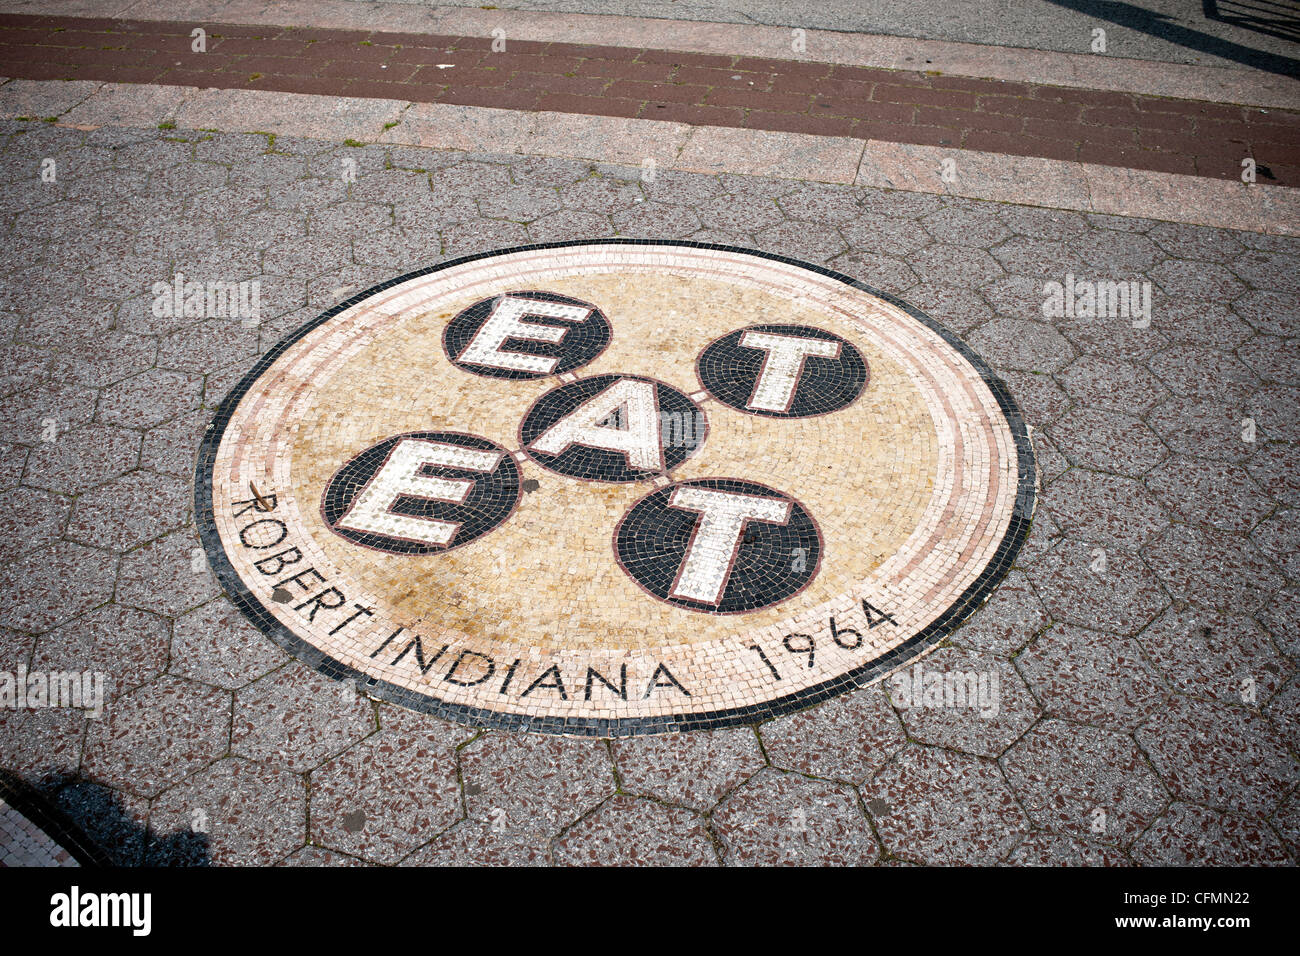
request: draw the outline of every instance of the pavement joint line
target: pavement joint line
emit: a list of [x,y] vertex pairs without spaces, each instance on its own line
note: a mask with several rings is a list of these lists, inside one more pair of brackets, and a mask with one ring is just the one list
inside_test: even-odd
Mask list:
[[[327,141],[356,139],[377,144],[475,152],[496,152],[584,160],[607,165],[636,166],[648,157],[664,168],[706,173],[750,175],[957,196],[1022,205],[1145,218],[1282,235],[1300,235],[1300,191],[1278,185],[1265,188],[1203,177],[937,147],[807,134],[696,126],[661,121],[272,92],[106,83],[73,103],[60,95],[64,81],[10,81],[0,86],[0,118],[56,115],[65,127],[128,126],[151,128],[167,120],[185,128],[246,133],[235,117],[256,115],[269,132]],[[446,118],[448,110],[482,134],[471,139],[449,122],[426,122],[414,112]],[[943,159],[956,162],[957,182],[947,184],[939,174]],[[18,89],[17,106],[4,95]],[[692,158],[691,145],[710,162]],[[666,161],[647,155],[652,145]],[[634,134],[642,149],[629,149]]]
[[600,15],[466,8],[431,8],[407,3],[378,2],[362,4],[345,0],[132,0],[0,0],[0,12],[57,16],[128,18],[141,21],[186,20],[258,25],[273,16],[281,25],[311,28],[486,36],[499,27],[515,40],[644,47],[694,53],[754,56],[900,70],[933,70],[950,75],[1201,100],[1247,106],[1300,109],[1300,80],[1247,69],[1179,64],[1082,53],[1067,53],[969,43],[807,29],[807,54],[792,56],[790,28],[760,25],[724,24]]

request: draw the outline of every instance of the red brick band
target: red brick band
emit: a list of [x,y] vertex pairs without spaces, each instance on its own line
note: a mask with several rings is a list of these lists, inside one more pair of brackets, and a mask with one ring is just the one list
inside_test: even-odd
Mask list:
[[[0,15],[0,74],[29,79],[74,79],[306,93],[666,120],[692,124],[820,134],[987,151],[1227,179],[1239,179],[1244,157],[1257,161],[1259,183],[1300,186],[1300,113],[1131,94],[798,61],[602,46],[508,40],[505,52],[491,52],[492,38],[220,24]],[[199,25],[208,33],[206,53],[192,53],[190,34]]]

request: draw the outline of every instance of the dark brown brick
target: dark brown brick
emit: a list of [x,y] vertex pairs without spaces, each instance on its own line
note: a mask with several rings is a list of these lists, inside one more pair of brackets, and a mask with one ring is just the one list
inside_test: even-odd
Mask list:
[[1022,97],[979,96],[977,111],[1024,117],[1034,117],[1068,122],[1079,121],[1083,108],[1080,104],[1038,100]]
[[1190,156],[1151,150],[1125,149],[1110,148],[1094,144],[1084,143],[1079,150],[1079,158],[1080,162],[1172,173],[1195,174],[1196,168],[1194,159]]
[[683,66],[709,67],[724,68],[731,66],[734,58],[730,56],[655,50],[642,50],[638,55],[638,62],[657,63],[665,63]]
[[[733,69],[725,69],[684,66],[677,69],[674,78],[677,82],[729,89],[766,91],[771,87],[774,79],[773,74],[752,72],[743,72]],[[784,85],[781,91],[790,92]]]
[[544,51],[545,55],[608,60],[632,61],[640,51],[638,49],[604,45],[578,44],[559,42],[552,42],[547,45]]
[[775,86],[780,92],[795,93],[811,93],[820,97],[833,99],[840,98],[858,99],[864,101],[869,100],[874,84],[853,80],[830,78],[785,77],[777,79]]
[[439,97],[439,102],[458,105],[490,107],[505,109],[530,110],[536,109],[541,94],[535,90],[510,90],[498,88],[450,87]]
[[510,74],[503,71],[474,68],[456,68],[441,70],[434,66],[421,66],[410,82],[429,84],[486,88],[503,88],[509,80]]
[[644,63],[622,60],[598,59],[586,59],[581,61],[576,71],[579,75],[650,82],[666,82],[672,77],[674,70],[673,64],[661,63]]
[[417,68],[414,64],[388,64],[353,61],[337,60],[322,64],[318,71],[318,76],[397,83],[409,80],[415,75]]
[[914,71],[892,70],[876,68],[837,65],[832,67],[830,78],[851,80],[856,82],[877,83],[884,83],[896,86],[909,86],[930,89],[930,78],[924,74]]
[[844,116],[875,123],[912,123],[916,108],[908,104],[887,103],[854,99],[835,98],[825,101],[819,97],[812,109],[819,115],[825,114]]
[[656,108],[652,118],[665,121],[683,123],[695,126],[740,127],[745,124],[745,111],[738,109],[727,109],[716,107],[672,103],[663,105],[662,109]]
[[352,97],[391,99],[405,101],[415,99],[412,95],[413,89],[412,84],[358,79],[348,80],[342,90],[342,95]]
[[323,64],[315,64],[303,58],[258,56],[236,58],[239,69],[251,73],[306,76],[317,75],[316,71]]
[[557,73],[576,72],[580,60],[573,57],[556,57],[507,52],[496,54],[489,54],[480,61],[483,66],[511,72],[519,71],[539,73]]
[[936,107],[917,107],[914,120],[918,124],[961,130],[978,129],[1011,133],[1020,131],[1023,121],[1020,117],[966,110],[953,110]]
[[960,134],[955,131],[935,127],[872,121],[858,121],[855,125],[853,135],[858,138],[922,145],[954,147],[960,145]]
[[506,85],[507,88],[531,89],[548,92],[565,93],[587,96],[599,96],[603,94],[606,85],[612,81],[597,77],[571,76],[543,73],[533,73],[519,72],[511,75]]
[[1131,94],[1106,91],[1083,90],[1055,87],[1038,86],[1033,89],[1033,97],[1037,99],[1071,103],[1092,107],[1111,107],[1132,108],[1135,100]]
[[401,48],[393,51],[387,62],[396,63],[410,63],[423,66],[449,62],[458,68],[475,66],[484,61],[485,55],[479,51],[452,49],[422,48]]
[[841,136],[854,136],[855,121],[849,118],[756,110],[749,110],[744,125],[748,128],[820,135]]
[[1022,156],[1030,156],[1067,161],[1074,161],[1077,157],[1077,146],[1072,142],[1033,137],[1017,134],[985,130],[969,130],[964,135],[962,144],[965,148],[980,151]]
[[881,83],[875,86],[872,93],[873,100],[887,102],[974,110],[977,104],[976,94],[960,91],[927,89],[920,87],[895,86]]
[[705,96],[709,92],[707,87],[696,85],[659,84],[620,80],[615,82],[606,90],[606,94],[612,97],[647,101],[672,102],[690,104],[702,104]]
[[1033,89],[1029,84],[1008,81],[940,75],[930,77],[930,86],[935,89],[949,89],[989,95],[1028,97]]
[[749,109],[759,109],[776,112],[793,113],[803,113],[809,109],[812,97],[808,94],[792,94],[759,92],[747,90],[715,89],[708,93],[708,105]]
[[599,115],[625,117],[636,117],[640,112],[643,104],[639,101],[631,100],[623,100],[606,97],[587,97],[558,93],[542,95],[538,102],[537,109],[547,111],[563,112],[590,115]]
[[832,68],[830,64],[808,61],[743,57],[733,64],[736,69],[754,72],[761,72],[810,78],[829,76]]
[[249,83],[250,88],[268,89],[282,92],[321,95],[338,95],[340,84],[338,80],[307,76],[287,75],[263,75],[259,80]]
[[309,55],[310,45],[303,41],[287,39],[261,39],[237,37],[221,39],[218,45],[209,45],[209,52],[215,52],[218,47],[223,55],[236,55],[305,56]]

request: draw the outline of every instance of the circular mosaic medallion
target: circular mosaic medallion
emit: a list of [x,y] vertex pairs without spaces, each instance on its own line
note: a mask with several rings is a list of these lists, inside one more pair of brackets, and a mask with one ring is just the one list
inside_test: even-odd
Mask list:
[[330,310],[270,351],[224,401],[202,445],[196,484],[199,530],[222,585],[260,630],[312,665],[401,705],[480,725],[573,734],[628,735],[753,723],[879,679],[935,645],[987,597],[1020,548],[1034,505],[1033,457],[1021,418],[1004,386],[958,338],[907,305],[836,272],[748,250],[674,242],[608,241],[525,247],[462,259],[387,282]]

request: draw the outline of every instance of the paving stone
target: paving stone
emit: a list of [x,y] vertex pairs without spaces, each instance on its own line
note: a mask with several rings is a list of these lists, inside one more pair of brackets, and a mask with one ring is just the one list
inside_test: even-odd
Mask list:
[[1118,848],[1063,835],[1047,833],[1032,833],[1004,860],[1008,865],[1053,867],[1070,866],[1123,866],[1128,864],[1128,859]]
[[313,769],[374,731],[375,720],[371,702],[358,692],[356,684],[349,681],[334,681],[296,661],[236,691],[231,741],[232,753],[299,772]]
[[863,189],[861,199],[862,207],[869,213],[913,220],[918,219],[947,207],[949,203],[943,197],[927,194],[899,190]]
[[499,248],[528,244],[528,234],[525,225],[513,222],[482,220],[474,220],[462,224],[449,226],[442,229],[443,255],[449,259],[493,250]]
[[0,401],[0,440],[36,445],[44,441],[55,440],[76,427],[89,421],[95,409],[95,394],[91,390],[75,386],[64,386],[51,383],[22,391]]
[[1227,304],[1207,301],[1203,299],[1166,298],[1153,296],[1152,315],[1153,325],[1171,341],[1195,344],[1222,350],[1236,349],[1248,341],[1254,333],[1254,329],[1231,311]]
[[1271,253],[1253,250],[1231,258],[1227,264],[1227,269],[1250,284],[1254,288],[1295,294],[1300,292],[1300,255],[1283,253]]
[[168,624],[158,616],[118,605],[103,605],[39,637],[31,665],[32,669],[50,672],[97,672],[103,675],[105,698],[111,698],[154,679],[166,669],[170,642]]
[[880,849],[859,806],[858,797],[853,788],[770,769],[763,770],[725,800],[712,816],[712,823],[722,845],[724,862],[730,866],[812,865],[829,866],[867,866],[879,859]]
[[815,263],[826,263],[846,249],[846,243],[836,230],[828,226],[796,221],[786,221],[759,230],[755,235],[758,248]]
[[1292,587],[1279,592],[1265,609],[1257,614],[1257,618],[1269,631],[1280,648],[1293,658],[1300,658],[1300,592]]
[[[863,212],[850,221],[839,224],[839,230],[853,252],[861,254],[873,253],[890,256],[907,256],[933,242],[932,237],[913,221],[890,216]],[[968,286],[954,286],[964,289]]]
[[1050,240],[1064,240],[1079,236],[1089,231],[1087,221],[1077,213],[1058,210],[1012,205],[1002,205],[998,211],[998,215],[1013,233],[1037,239]]
[[1012,570],[982,607],[971,616],[950,638],[957,646],[990,654],[1010,656],[1023,647],[1050,622],[1041,602],[1025,574],[1018,570]]
[[535,242],[552,242],[578,240],[611,236],[614,230],[608,217],[589,212],[561,209],[533,220],[528,227],[528,233]]
[[[739,202],[729,197],[718,197],[695,206],[693,212],[686,212],[686,207],[674,207],[684,211],[675,215],[689,215],[693,218],[698,218],[699,226],[733,232],[752,232],[781,221],[782,213],[774,198],[762,197],[748,202]],[[637,223],[645,228],[646,209],[654,203],[648,203],[632,211],[639,214]],[[629,233],[616,214],[615,223],[624,234]]]
[[1167,459],[1146,475],[1144,484],[1174,517],[1186,523],[1241,533],[1247,532],[1274,508],[1272,502],[1242,468],[1182,455]]
[[1300,342],[1294,339],[1284,339],[1272,336],[1258,336],[1249,342],[1238,347],[1237,354],[1241,361],[1262,379],[1294,386],[1300,384]]
[[363,867],[371,865],[353,857],[325,848],[307,845],[296,850],[276,865],[287,867]]
[[581,820],[555,840],[553,852],[556,865],[579,866],[714,866],[718,864],[717,855],[701,817],[692,811],[678,807],[666,807],[653,801],[619,795],[612,798],[590,815]]
[[[1031,429],[1031,439],[1034,449],[1039,485],[1054,480],[1071,467],[1069,460],[1064,456],[1046,432]],[[1052,520],[1045,512],[1038,512],[1035,516],[1036,520],[1043,519]]]
[[1085,260],[1089,266],[1102,271],[1105,275],[1118,277],[1136,275],[1150,268],[1161,256],[1160,248],[1146,235],[1105,230],[1092,230],[1071,238],[1066,244],[1070,251]]
[[927,744],[995,758],[1032,725],[1042,713],[1009,660],[955,648],[941,648],[884,682],[890,700],[899,711],[911,739]]
[[920,221],[921,226],[936,240],[943,243],[971,244],[986,248],[1000,243],[1013,233],[996,214],[997,206],[984,208],[984,204],[971,204],[938,210],[923,217]]
[[226,597],[222,596],[175,619],[170,668],[171,673],[228,690],[236,690],[286,662],[287,655],[243,616]]
[[[215,865],[267,865],[280,859],[304,843],[306,824],[306,790],[302,776],[235,757],[223,759],[194,775],[153,802],[150,814],[150,829],[162,833],[190,830],[204,845],[206,860]],[[164,844],[155,848],[152,842],[145,853],[149,865],[175,865],[175,851]]]
[[482,820],[467,819],[457,824],[425,847],[407,857],[401,865],[417,867],[437,866],[476,867],[543,866],[550,864],[549,839],[544,835]]
[[592,212],[607,216],[629,207],[644,197],[637,183],[629,183],[601,177],[590,177],[560,189],[560,201],[565,208]]
[[254,326],[245,324],[245,320],[241,317],[212,319],[192,328],[162,338],[158,356],[158,367],[198,373],[237,362],[249,362],[257,352],[258,333]]
[[1002,268],[990,254],[981,250],[948,243],[934,243],[908,256],[908,264],[923,283],[934,283],[975,288],[997,279],[1002,273]]
[[528,185],[516,185],[495,194],[480,195],[478,206],[484,216],[520,222],[530,222],[561,208],[557,189],[552,186]]
[[1202,606],[1256,611],[1286,582],[1259,549],[1247,539],[1224,532],[1174,524],[1158,540],[1144,548],[1144,557],[1172,597]]
[[0,752],[3,756],[5,769],[19,776],[39,790],[50,791],[75,776],[81,763],[86,729],[91,720],[80,710],[62,708],[13,710],[0,707]]
[[1037,698],[1050,715],[1118,730],[1133,730],[1162,705],[1167,695],[1165,686],[1158,673],[1144,658],[1136,641],[1066,624],[1056,624],[1016,658],[1016,665]]
[[1203,261],[1176,259],[1168,259],[1153,268],[1146,274],[1169,295],[1206,299],[1218,302],[1230,302],[1244,292],[1246,288],[1229,269],[1219,265]]
[[1270,699],[1266,708],[1267,715],[1288,740],[1293,751],[1300,750],[1300,683],[1293,677],[1280,692]]
[[49,378],[54,356],[46,350],[24,345],[9,345],[0,348],[0,395],[6,396],[32,385],[43,383]]
[[1175,798],[1213,808],[1258,816],[1272,812],[1298,778],[1300,762],[1288,752],[1282,735],[1265,717],[1240,707],[1175,695],[1167,708],[1160,710],[1136,732],[1136,739]]
[[1254,290],[1246,293],[1232,303],[1232,310],[1258,331],[1267,334],[1292,337],[1300,333],[1300,295],[1293,292],[1278,292],[1266,290]]
[[1195,696],[1214,698],[1225,703],[1250,704],[1249,696],[1252,692],[1260,706],[1277,693],[1294,667],[1278,653],[1261,627],[1250,617],[1189,608],[1181,611],[1169,610],[1142,632],[1138,639],[1147,655],[1177,691]]
[[934,748],[910,747],[901,752],[881,774],[863,788],[863,796],[887,854],[931,865],[991,865],[1011,851],[1027,832],[1029,820],[1013,796],[995,762]]
[[202,380],[196,376],[156,369],[141,373],[103,390],[96,411],[97,420],[102,423],[135,428],[149,428],[197,408]]
[[315,841],[375,862],[394,863],[461,817],[461,803],[455,746],[471,734],[467,729],[391,706],[383,708],[382,729],[311,772],[311,831]]
[[1127,362],[1140,362],[1167,345],[1168,341],[1153,321],[1145,326],[1139,318],[1113,317],[1066,317],[1053,319],[1053,324],[1075,347],[1080,353],[1105,359]]
[[1189,259],[1220,263],[1230,262],[1244,253],[1246,249],[1231,232],[1183,223],[1159,222],[1152,226],[1147,235],[1166,253],[1180,259]]
[[230,694],[166,675],[111,702],[104,717],[92,723],[88,734],[85,758],[86,773],[92,778],[143,797],[151,797],[191,775],[227,752],[230,721]]
[[894,294],[899,294],[916,283],[916,276],[901,260],[881,255],[849,253],[838,257],[828,264],[836,271],[848,275],[873,288]]
[[115,330],[85,345],[75,353],[59,355],[54,364],[52,373],[61,379],[96,388],[108,386],[154,366],[159,345],[153,338]]
[[906,739],[900,722],[880,688],[873,687],[833,699],[813,708],[768,722],[760,728],[765,750],[774,766],[813,776],[858,783],[877,774],[892,755],[905,745]]
[[1146,422],[1173,452],[1240,464],[1255,452],[1255,444],[1243,439],[1248,411],[1229,402],[1179,396],[1166,401],[1146,416]]
[[1053,372],[1066,366],[1075,356],[1075,351],[1068,341],[1052,326],[1042,322],[1002,317],[997,317],[982,325],[968,336],[969,344],[996,367],[1032,372]]
[[521,734],[489,733],[462,748],[461,755],[466,807],[470,817],[487,822],[495,828],[550,836],[598,805],[615,790],[612,762],[603,742],[589,739],[539,738]]
[[186,482],[176,478],[137,471],[116,479],[79,497],[67,527],[67,534],[70,539],[116,551],[126,551],[184,525],[190,506],[190,489]]
[[1295,580],[1300,579],[1300,539],[1300,529],[1298,529],[1297,512],[1293,509],[1278,510],[1254,529],[1251,536],[1256,544],[1288,578]]
[[1075,468],[1050,483],[1042,495],[1041,505],[1050,511],[1058,526],[1073,539],[1101,544],[1110,547],[1134,549],[1151,539],[1169,524],[1163,508],[1138,480]]
[[0,494],[0,562],[7,562],[27,552],[46,547],[61,537],[71,506],[67,499],[47,492],[26,488],[19,488]]
[[1082,405],[1139,416],[1154,405],[1168,397],[1171,393],[1151,373],[1141,366],[1126,362],[1085,354],[1054,376],[1069,396]]
[[[993,316],[994,312],[976,291],[959,287],[925,284],[907,289],[903,294],[907,301],[946,327],[964,335]],[[1006,376],[1019,404],[1028,417],[1035,422],[1045,421],[1055,416],[1035,414],[1033,410],[1040,410],[1050,403],[1044,398],[1039,398],[1033,388],[1020,386],[1022,377]],[[900,256],[907,255],[902,249],[895,253]]]
[[29,455],[29,449],[21,446],[4,443],[0,443],[0,488],[6,491],[18,485],[22,477]]
[[1139,478],[1168,456],[1168,451],[1146,423],[1129,415],[1087,408],[1076,408],[1051,427],[1050,434],[1056,444],[1073,463],[1082,467]]
[[765,765],[754,729],[747,727],[734,727],[703,733],[649,736],[615,739],[611,746],[622,789],[632,793],[705,811],[716,805],[720,799]]
[[1027,570],[1038,595],[1052,618],[1078,625],[1128,635],[1135,634],[1169,604],[1155,577],[1137,557],[1130,552],[1066,540]]
[[193,478],[198,449],[207,425],[208,416],[205,411],[190,417],[182,416],[149,430],[144,437],[140,453],[141,461],[147,463],[149,470],[178,477]]
[[[689,207],[651,200],[614,213],[612,220],[619,235],[634,238],[681,238],[701,229],[701,218]],[[744,231],[752,226],[746,221],[727,221],[708,223],[724,230]],[[761,226],[773,219],[757,221],[756,226]]]
[[1126,846],[1133,842],[1163,810],[1169,801],[1164,789],[1130,736],[1099,728],[1080,726],[1056,718],[1041,722],[1006,753],[1000,762],[1034,823],[1049,830]]
[[1056,241],[1014,237],[991,249],[990,253],[1008,273],[1028,276],[1063,283],[1067,275],[1084,276],[1088,273],[1088,264],[1073,251],[1070,243]]
[[1277,835],[1263,821],[1231,813],[1221,814],[1185,803],[1175,803],[1132,848],[1132,857],[1141,864],[1159,866],[1234,866],[1293,865]]
[[1293,792],[1291,796],[1273,818],[1274,827],[1285,842],[1289,845],[1293,858],[1300,858],[1300,793]]
[[75,780],[56,790],[51,799],[54,806],[73,821],[115,866],[133,867],[142,865],[147,833],[148,801],[86,780]]
[[1240,402],[1248,398],[1260,384],[1256,376],[1232,354],[1196,345],[1180,344],[1171,346],[1149,359],[1147,365],[1174,393]]
[[778,199],[778,205],[790,219],[812,223],[836,225],[853,221],[861,214],[862,208],[858,196],[851,190],[844,187],[812,183],[800,183]]
[[61,542],[27,554],[0,569],[0,625],[35,632],[45,631],[107,601],[112,597],[114,580],[117,572],[117,558],[102,551],[67,542]]
[[122,556],[116,595],[117,602],[168,616],[176,616],[209,600],[220,591],[197,537],[193,532],[177,531]]

